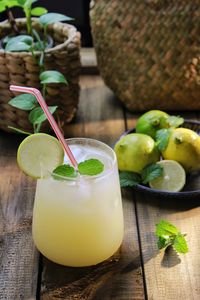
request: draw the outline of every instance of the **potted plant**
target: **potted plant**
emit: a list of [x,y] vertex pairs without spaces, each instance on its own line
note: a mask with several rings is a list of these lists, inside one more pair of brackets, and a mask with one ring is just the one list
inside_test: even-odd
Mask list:
[[[46,118],[35,100],[33,96],[25,94],[17,95],[9,91],[9,84],[35,87],[40,89],[48,104],[52,113],[56,112],[57,117],[61,127],[65,130],[67,123],[71,121],[76,111],[78,103],[79,90],[78,79],[80,67],[80,59],[79,55],[80,43],[80,35],[74,26],[61,22],[73,20],[71,18],[61,14],[53,13],[48,13],[46,9],[42,7],[31,7],[38,0],[0,0],[0,12],[7,10],[8,14],[8,20],[0,23],[0,62],[1,66],[0,71],[0,129],[8,131],[12,128],[17,128],[17,130],[38,132]],[[20,7],[24,12],[25,18],[15,20],[10,9],[15,6]]]

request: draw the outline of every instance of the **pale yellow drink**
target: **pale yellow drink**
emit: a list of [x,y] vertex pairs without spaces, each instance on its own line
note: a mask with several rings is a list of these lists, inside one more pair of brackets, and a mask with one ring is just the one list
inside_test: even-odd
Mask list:
[[102,161],[105,166],[104,172],[95,176],[81,176],[75,179],[63,180],[56,180],[51,177],[38,180],[37,185],[33,216],[33,238],[37,247],[42,254],[51,260],[57,263],[69,266],[85,266],[94,265],[103,261],[113,255],[121,245],[123,237],[123,217],[121,197],[116,158],[114,151],[106,145],[95,140],[78,138],[67,140],[78,162],[91,158],[96,158]]

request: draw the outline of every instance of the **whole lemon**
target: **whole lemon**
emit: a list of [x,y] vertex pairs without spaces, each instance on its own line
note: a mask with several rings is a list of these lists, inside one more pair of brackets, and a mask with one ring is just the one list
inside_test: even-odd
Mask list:
[[155,138],[156,134],[156,131],[160,129],[169,127],[166,121],[168,119],[169,115],[166,113],[162,111],[158,110],[152,110],[143,114],[138,120],[136,124],[136,132],[139,133],[143,133],[149,135],[153,138]]
[[169,138],[169,140],[168,144],[166,148],[162,153],[163,158],[166,159],[174,160],[178,162],[183,166],[187,173],[188,172],[189,172],[200,169],[200,138],[198,134],[192,130],[184,128],[175,128],[177,129],[172,129],[172,132]]
[[116,144],[114,149],[117,157],[119,170],[124,171],[130,171],[138,173],[141,173],[142,169],[149,164],[157,162],[160,158],[160,154],[156,147],[153,139],[149,136],[144,134],[133,133],[125,136],[120,139]]

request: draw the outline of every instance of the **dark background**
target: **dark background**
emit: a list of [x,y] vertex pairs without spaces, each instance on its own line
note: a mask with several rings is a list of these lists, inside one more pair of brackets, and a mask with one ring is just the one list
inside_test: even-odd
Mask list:
[[[67,15],[68,16],[72,17],[75,19],[71,24],[75,25],[80,32],[81,32],[82,38],[82,46],[87,47],[91,47],[92,45],[92,39],[90,31],[89,18],[89,6],[90,0],[40,0],[33,4],[33,7],[38,6],[42,6],[48,9],[48,12],[55,12]],[[16,8],[12,10],[15,17],[22,17],[24,13],[21,13],[20,9]],[[0,15],[0,19],[1,21],[7,19],[6,13],[1,13]]]

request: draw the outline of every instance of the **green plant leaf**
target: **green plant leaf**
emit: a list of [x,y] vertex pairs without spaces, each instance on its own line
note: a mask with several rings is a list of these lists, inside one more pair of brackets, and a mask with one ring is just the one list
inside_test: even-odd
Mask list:
[[49,70],[50,71],[45,71],[40,74],[40,79],[42,84],[55,83],[63,83],[67,84],[67,82],[63,74],[57,71]]
[[62,164],[64,165],[61,165],[54,169],[52,173],[52,177],[57,180],[61,180],[69,178],[74,178],[78,176],[78,175],[74,168],[71,166],[67,164]]
[[12,106],[23,110],[27,110],[27,111],[31,110],[36,107],[38,102],[35,96],[30,94],[22,94],[20,95],[15,97],[11,99],[8,103]]
[[169,127],[173,127],[174,128],[178,127],[184,123],[184,119],[182,117],[176,116],[169,116],[166,121],[169,126]]
[[[37,107],[35,108],[31,111],[29,115],[29,119],[30,123],[33,123],[31,124],[36,125],[45,121],[47,118],[43,111],[41,107]],[[57,107],[58,106],[48,106],[49,109],[52,114],[56,111]]]
[[70,21],[74,19],[72,18],[71,18],[62,14],[56,13],[48,13],[44,15],[43,15],[39,18],[39,22],[44,26],[46,26],[53,23],[57,22],[66,21]]
[[1,3],[0,1],[0,13],[6,10],[6,6],[3,2]]
[[153,164],[149,165],[142,170],[141,176],[142,178],[142,182],[145,184],[149,182],[162,175],[163,171],[163,168],[159,165],[155,163],[156,164]]
[[24,1],[23,7],[26,9],[30,9],[33,3],[37,2],[39,0],[24,0],[26,1],[22,0],[23,3]]
[[123,187],[133,187],[140,183],[141,182],[141,178],[139,174],[127,171],[124,171],[119,173],[120,182],[120,186]]
[[17,6],[22,6],[20,5],[18,0],[7,0],[5,1],[1,1],[4,2],[6,7],[11,8]]
[[170,243],[170,238],[164,238],[159,236],[158,238],[157,245],[159,250],[167,247]]
[[158,248],[158,249],[167,248],[168,246],[172,246],[174,250],[178,253],[183,253],[183,254],[188,252],[188,247],[184,234],[181,234],[178,228],[169,222],[165,220],[161,220],[157,225],[156,223],[156,235],[158,238],[157,244]]
[[173,245],[172,245],[174,249],[175,250],[177,251],[175,252],[182,253],[187,253],[188,251],[188,246],[185,238],[183,234],[179,233],[175,238],[173,242]]
[[42,7],[36,7],[31,10],[31,15],[34,16],[41,16],[47,13],[48,12],[46,8]]
[[20,36],[13,37],[9,39],[9,42],[11,42],[11,41],[16,43],[21,42],[23,42],[29,45],[31,45],[33,41],[33,38],[31,36],[27,35],[18,35]]
[[8,46],[6,46],[5,50],[8,51],[13,52],[28,51],[31,49],[31,46],[26,44],[22,42],[20,42],[17,44],[13,43]]
[[25,4],[27,0],[17,0],[20,5],[23,6],[25,5],[23,4]]
[[20,35],[15,37],[9,38],[5,48],[5,51],[10,51],[14,52],[23,51],[29,51],[31,48],[33,42],[33,38],[31,36],[25,35]]
[[176,226],[175,226],[169,222],[165,220],[161,220],[157,225],[156,223],[156,234],[159,238],[159,236],[163,237],[167,236],[176,235],[180,232],[179,231]]
[[18,128],[12,126],[8,126],[8,128],[20,134],[29,135],[33,134],[32,133],[22,130]]
[[91,176],[96,175],[104,171],[104,166],[102,162],[97,159],[89,159],[79,163],[78,166],[78,170],[81,175],[87,175]]
[[171,130],[170,128],[168,129],[161,129],[156,132],[156,145],[159,151],[161,152],[165,150],[168,144],[170,135],[171,135]]

